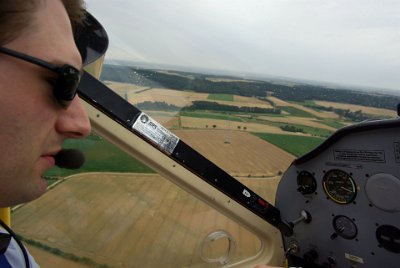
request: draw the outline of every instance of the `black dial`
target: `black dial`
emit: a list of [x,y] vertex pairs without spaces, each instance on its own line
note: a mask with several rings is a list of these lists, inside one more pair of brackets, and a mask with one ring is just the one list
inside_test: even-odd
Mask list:
[[301,171],[298,175],[297,177],[298,189],[297,189],[300,193],[305,194],[311,194],[315,192],[317,185],[316,181],[314,177],[310,172],[306,171]]
[[337,203],[342,204],[347,204],[351,202],[355,199],[357,191],[356,189],[356,185],[354,181],[350,175],[346,172],[338,169],[334,169],[327,172],[323,179],[323,186],[324,190],[328,197],[328,198]]
[[[342,237],[346,239],[352,239],[356,237],[358,232],[357,227],[352,219],[342,215],[338,215],[340,216],[336,216],[333,220],[333,225],[335,232],[336,235]],[[330,237],[333,238],[333,235]]]

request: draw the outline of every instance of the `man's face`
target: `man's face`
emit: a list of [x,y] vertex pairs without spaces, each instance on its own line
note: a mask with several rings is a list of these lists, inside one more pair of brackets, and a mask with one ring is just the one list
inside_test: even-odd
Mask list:
[[[90,131],[90,124],[79,97],[75,98],[67,109],[63,109],[54,98],[52,90],[52,82],[56,78],[56,74],[46,69],[9,56],[0,54],[0,197],[0,207],[10,206],[35,199],[45,192],[47,184],[42,177],[44,172],[54,166],[54,156],[61,148],[62,142],[67,138],[81,138],[88,135]],[[31,23],[17,38],[4,46],[55,64],[63,64],[67,63],[81,70],[81,58],[75,45],[69,19],[60,0],[47,0],[42,2]]]

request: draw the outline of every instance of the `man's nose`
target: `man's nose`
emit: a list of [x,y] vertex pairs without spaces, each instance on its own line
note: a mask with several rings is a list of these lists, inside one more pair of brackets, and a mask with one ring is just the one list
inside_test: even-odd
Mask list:
[[58,132],[67,138],[74,138],[76,139],[83,138],[89,135],[91,131],[91,127],[89,119],[87,114],[83,106],[82,101],[77,95],[70,104],[66,110],[64,110],[58,119],[56,124],[56,128]]

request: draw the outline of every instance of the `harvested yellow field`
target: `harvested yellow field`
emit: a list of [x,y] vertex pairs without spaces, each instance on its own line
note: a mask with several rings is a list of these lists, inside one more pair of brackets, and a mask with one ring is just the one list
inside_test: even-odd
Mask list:
[[267,99],[268,99],[274,103],[276,107],[277,106],[289,106],[292,104],[290,103],[289,103],[278,98],[272,96],[268,96]]
[[88,266],[74,261],[62,258],[56,255],[50,253],[46,251],[33,246],[28,245],[24,244],[26,245],[30,253],[34,257],[36,261],[40,266],[42,268],[52,268],[56,267],[61,268],[88,268]]
[[165,127],[169,129],[179,128],[180,126],[180,121],[179,116],[173,115],[154,115],[151,113],[149,113],[150,116],[159,123],[163,125]]
[[191,79],[195,79],[195,76],[191,74],[187,74],[179,73],[173,71],[167,70],[159,70],[156,72],[160,73],[164,73],[165,74],[177,76]]
[[336,129],[327,125],[317,122],[314,118],[296,117],[281,117],[265,116],[261,116],[257,118],[274,122],[280,122],[290,124],[298,124],[302,125],[307,126],[324,129],[335,131]]
[[242,97],[240,96],[234,95],[234,101],[228,101],[216,100],[208,99],[205,101],[215,102],[223,105],[227,105],[239,107],[251,107],[268,108],[266,109],[274,108],[269,103],[260,101],[255,98]]
[[272,108],[272,105],[271,105],[267,102],[257,99],[257,98],[234,95],[234,101],[237,102],[241,103],[244,105],[242,106],[257,105],[269,105],[270,108]]
[[105,84],[111,89],[117,93],[122,96],[127,96],[125,95],[130,94],[140,92],[148,88],[149,87],[138,86],[133,84],[117,82],[107,82],[106,80]]
[[282,100],[275,97],[269,96],[268,99],[272,101],[276,106],[288,106],[296,108],[300,110],[302,110],[311,114],[317,117],[323,118],[334,119],[338,119],[339,117],[338,115],[332,112],[322,112],[316,111],[312,109],[304,107],[301,105],[296,104],[287,102]]
[[174,105],[179,107],[183,107],[191,105],[192,101],[199,100],[206,100],[209,94],[205,93],[200,93],[184,91],[157,88],[153,88],[136,94],[128,94],[128,101],[134,105],[143,102],[147,101],[156,102],[163,102]]
[[353,112],[361,110],[364,113],[372,115],[396,117],[397,115],[396,111],[392,110],[376,108],[372,107],[342,103],[331,102],[325,101],[315,101],[316,104],[322,106],[326,107],[330,107],[347,110],[347,109]]
[[246,127],[245,131],[254,132],[260,132],[281,134],[298,135],[307,136],[311,136],[304,133],[297,133],[284,131],[278,127],[268,125],[253,123],[239,122],[223,120],[218,119],[200,118],[189,117],[181,116],[181,127],[202,129],[209,128],[213,128],[213,125],[217,125],[215,129],[230,130],[239,130],[238,126],[242,131]]
[[[251,233],[200,201],[194,198],[167,180],[155,174],[97,173],[87,173],[73,176],[53,188],[40,198],[20,208],[13,213],[13,225],[16,232],[26,238],[32,239],[46,246],[82,259],[77,264],[64,260],[58,255],[31,248],[41,268],[73,268],[94,267],[93,263],[119,268],[144,267],[211,267],[200,258],[201,241],[212,231],[227,230],[236,240],[235,260],[241,260],[256,255],[261,246],[260,240]],[[256,192],[261,189],[269,203],[273,201],[279,179],[242,179],[241,181]],[[82,257],[90,261],[93,265],[83,265]],[[272,228],[266,231],[277,234],[276,230]]]
[[173,132],[186,143],[226,171],[234,176],[273,176],[286,169],[294,159],[294,156],[267,142],[249,133],[240,131],[208,130],[181,130]]
[[234,95],[234,101],[212,100],[208,99],[209,93],[200,93],[167,89],[159,88],[152,88],[141,92],[137,92],[131,91],[128,95],[128,101],[135,105],[139,103],[147,101],[156,102],[163,102],[174,105],[180,107],[190,106],[193,101],[205,101],[216,102],[220,104],[227,105],[242,107],[243,106],[252,107],[269,108],[273,108],[270,104],[262,101],[255,98],[246,97]]

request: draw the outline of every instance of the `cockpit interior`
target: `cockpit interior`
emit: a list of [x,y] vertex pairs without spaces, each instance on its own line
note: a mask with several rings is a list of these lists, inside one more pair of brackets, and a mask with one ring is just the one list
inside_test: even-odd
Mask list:
[[[400,95],[397,71],[400,57],[398,50],[399,4],[388,1],[369,3],[362,1],[322,3],[306,0],[302,5],[288,1],[189,1],[173,1],[169,4],[158,1],[87,1],[88,13],[81,31],[77,31],[75,38],[86,67],[78,91],[91,121],[93,132],[84,142],[68,141],[65,146],[83,151],[87,160],[82,168],[73,171],[56,168],[46,175],[49,185],[47,193],[36,201],[10,209],[12,226],[42,267],[76,268],[95,267],[255,267],[260,264],[280,267],[311,267],[347,268],[400,267]],[[373,74],[385,69],[385,78],[377,79]],[[229,56],[222,64],[222,55]],[[256,69],[261,63],[268,67]],[[346,65],[353,71],[344,72]],[[191,59],[189,51],[197,56]]]

